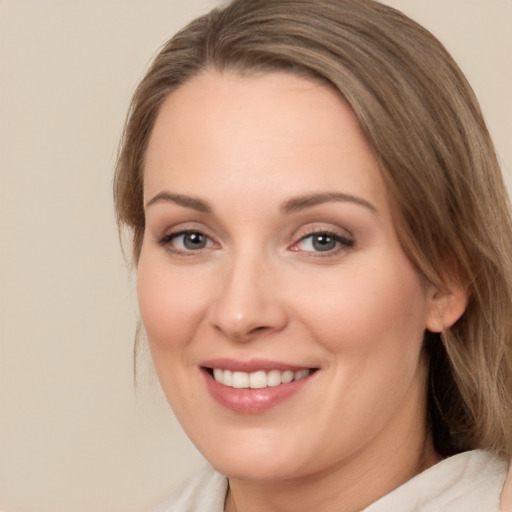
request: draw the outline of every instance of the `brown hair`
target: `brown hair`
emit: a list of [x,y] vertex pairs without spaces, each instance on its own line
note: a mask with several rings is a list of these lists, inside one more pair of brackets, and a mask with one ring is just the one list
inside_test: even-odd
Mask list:
[[509,204],[495,152],[476,99],[466,79],[444,47],[429,32],[399,12],[372,0],[235,0],[222,9],[216,9],[189,24],[163,47],[135,92],[122,139],[114,183],[114,192],[118,223],[131,229],[134,263],[138,262],[145,225],[143,203],[143,172],[145,152],[160,107],[168,95],[205,69],[230,70],[244,74],[259,72],[290,72],[334,86],[349,102],[376,153],[393,205],[396,225],[403,248],[425,278],[444,290],[454,283],[467,288],[470,302],[460,320],[440,336],[427,332],[424,345],[429,358],[428,415],[436,449],[445,455],[477,447],[510,456],[512,447],[512,225]]

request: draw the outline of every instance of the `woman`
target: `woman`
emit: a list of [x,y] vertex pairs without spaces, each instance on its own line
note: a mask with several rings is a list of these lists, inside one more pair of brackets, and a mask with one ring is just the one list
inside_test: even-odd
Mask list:
[[369,0],[237,0],[191,23],[164,46],[135,93],[124,136],[115,179],[115,197],[119,224],[132,229],[140,310],[156,371],[166,396],[188,435],[212,465],[199,473],[157,510],[189,511],[408,511],[413,510],[492,511],[511,506],[504,479],[511,454],[512,370],[512,227],[508,200],[494,151],[474,95],[458,67],[435,38],[399,12]]

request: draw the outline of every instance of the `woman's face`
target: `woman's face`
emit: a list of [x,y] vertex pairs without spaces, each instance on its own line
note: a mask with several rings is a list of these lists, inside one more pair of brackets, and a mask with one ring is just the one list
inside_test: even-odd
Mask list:
[[188,435],[218,470],[232,477],[267,480],[300,477],[364,457],[399,457],[405,447],[420,444],[425,435],[425,368],[422,352],[423,334],[435,312],[433,287],[423,282],[401,248],[392,220],[389,201],[377,162],[350,108],[338,94],[326,86],[284,73],[242,77],[236,74],[206,71],[170,95],[161,109],[149,143],[145,165],[144,188],[146,227],[138,269],[138,298],[153,360],[164,392]]

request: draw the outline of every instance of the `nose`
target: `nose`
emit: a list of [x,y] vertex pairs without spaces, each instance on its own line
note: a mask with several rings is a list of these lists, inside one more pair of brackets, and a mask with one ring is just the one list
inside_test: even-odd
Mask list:
[[255,337],[281,331],[286,325],[288,321],[288,314],[282,299],[283,294],[278,281],[274,278],[277,271],[269,265],[264,263],[264,259],[253,254],[238,257],[230,264],[222,274],[218,293],[210,308],[210,322],[214,329],[220,332],[229,339],[240,342],[249,341]]

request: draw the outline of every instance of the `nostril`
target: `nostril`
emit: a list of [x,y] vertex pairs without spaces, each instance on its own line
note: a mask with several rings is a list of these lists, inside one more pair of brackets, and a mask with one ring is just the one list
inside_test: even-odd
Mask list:
[[259,332],[267,329],[267,327],[263,326],[259,326],[254,328],[249,332]]

